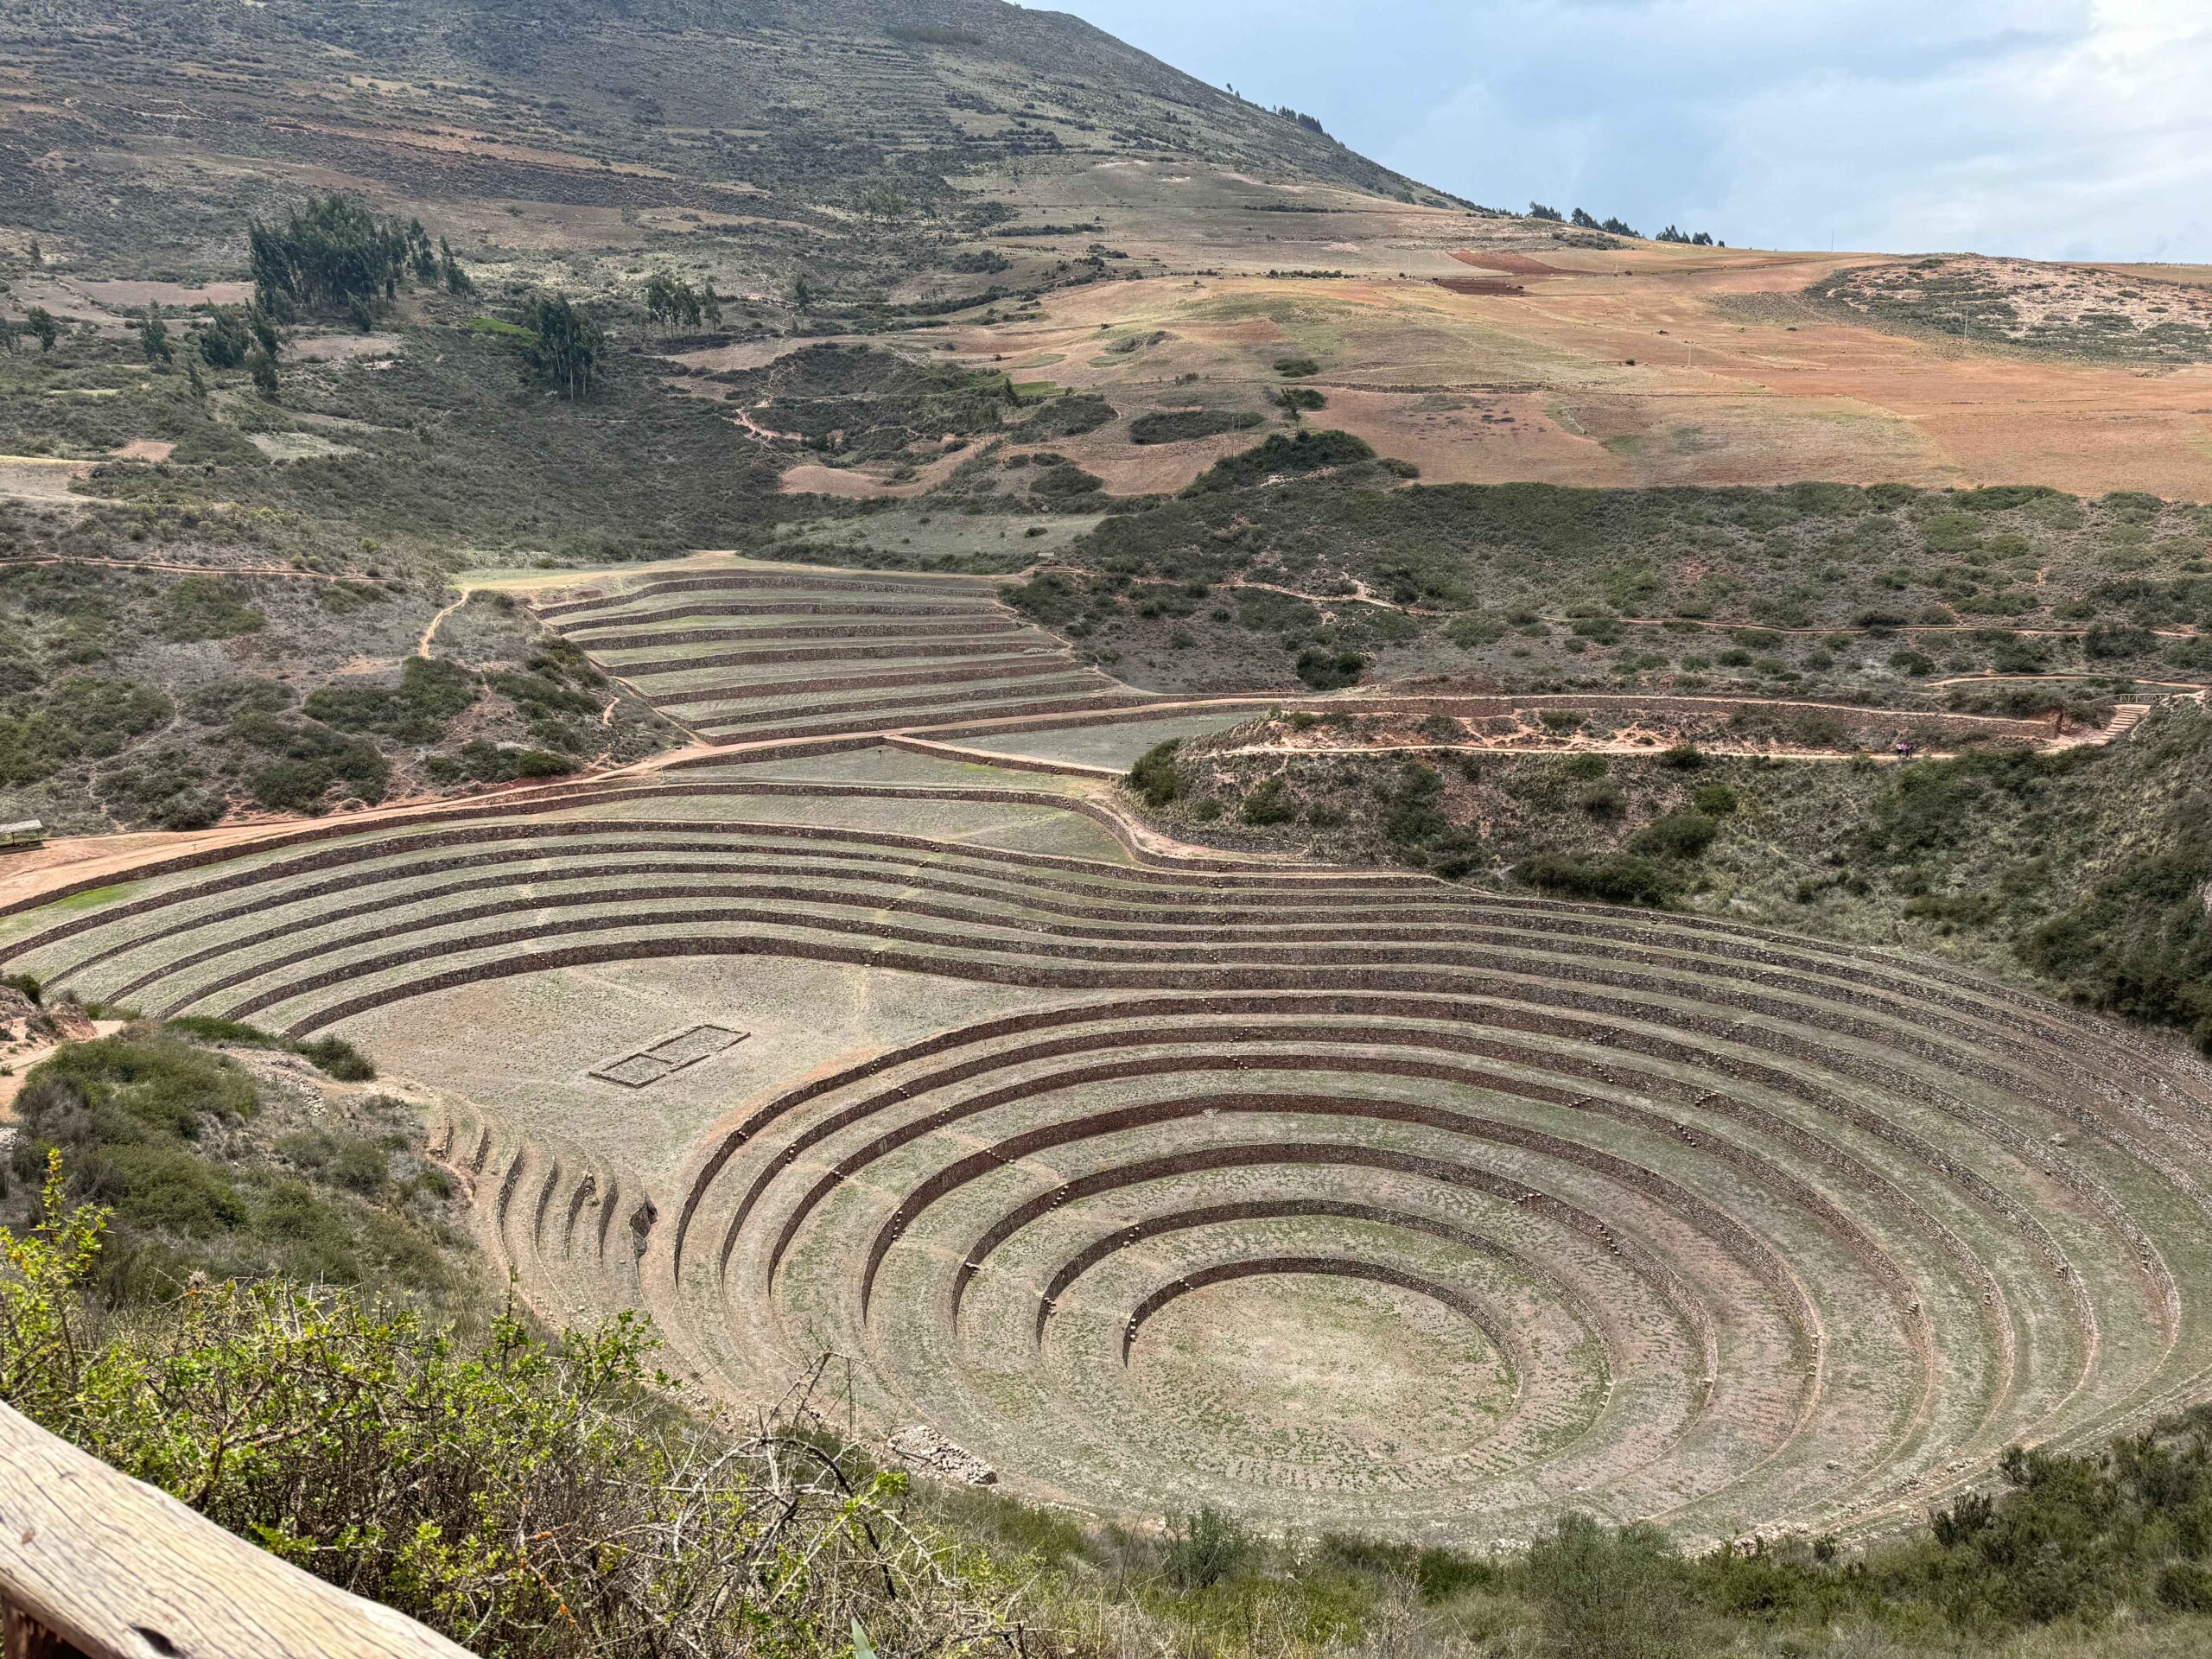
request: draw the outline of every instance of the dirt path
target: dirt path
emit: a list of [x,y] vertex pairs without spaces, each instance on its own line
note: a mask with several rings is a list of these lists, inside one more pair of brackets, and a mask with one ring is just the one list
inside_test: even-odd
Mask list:
[[[1986,623],[1922,624],[1910,623],[1878,626],[1850,625],[1815,627],[1783,627],[1753,622],[1713,620],[1709,619],[1627,617],[1618,619],[1624,626],[1722,632],[1743,631],[1789,637],[1816,637],[1888,633],[1904,636],[1937,635],[2000,632],[2026,638],[2084,639],[2094,630],[2088,628],[2015,627],[1996,620]],[[2143,631],[2161,639],[2194,639],[2204,637],[2202,630],[2189,626],[2151,628]]]
[[369,586],[370,578],[303,570],[285,567],[200,565],[150,560],[52,556],[27,559],[0,560],[0,569],[20,567],[79,565],[191,575],[285,578]]
[[[1250,589],[1270,592],[1301,600],[1319,608],[1326,620],[1334,620],[1334,607],[1350,603],[1359,603],[1412,616],[1435,618],[1447,614],[1442,611],[1405,605],[1376,595],[1363,580],[1351,577],[1353,593],[1326,597],[1304,593],[1288,587],[1239,579],[1221,585],[1232,589]],[[1148,584],[1153,585],[1179,586],[1173,582]]]
[[[1554,747],[1525,744],[1508,736],[1452,743],[1417,743],[1301,746],[1259,744],[1206,752],[1206,758],[1255,755],[1285,756],[1485,752],[1564,756],[1587,753],[1659,756],[1664,749],[1620,740],[1603,740]],[[1893,764],[1897,757],[1874,752],[1711,746],[1700,744],[1699,753],[1713,758],[1758,758],[1821,762],[1853,760],[1864,755],[1880,764]],[[1931,760],[1953,758],[1948,751],[1919,751],[1917,759]]]
[[755,435],[766,441],[779,442],[804,442],[804,435],[779,432],[760,426],[747,410],[731,409],[726,410],[732,420]]
[[437,612],[426,626],[419,639],[415,654],[419,658],[427,659],[430,657],[432,645],[435,635],[445,620],[467,606],[472,596],[465,592],[461,598]]
[[[69,1039],[32,1049],[10,1058],[7,1062],[8,1074],[0,1076],[0,1122],[15,1122],[15,1103],[31,1070],[72,1044]],[[126,1021],[111,1020],[93,1021],[94,1040],[113,1036],[123,1029]]]
[[[2062,683],[2107,683],[2116,677],[2070,673],[2025,674],[1999,674],[1992,673],[1959,676],[1926,682],[1932,688],[1975,684]],[[2212,688],[2203,683],[2141,679],[2119,676],[2134,686],[2172,690],[2201,696]]]

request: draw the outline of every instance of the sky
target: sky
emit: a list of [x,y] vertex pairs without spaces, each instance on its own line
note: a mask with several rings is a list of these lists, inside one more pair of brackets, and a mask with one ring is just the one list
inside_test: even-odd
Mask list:
[[2042,258],[2212,261],[2212,0],[1036,0],[1077,15],[1203,79],[1313,114],[1344,142],[1394,168],[1483,204],[1519,209],[1531,200],[1623,219],[1648,235],[1669,222],[1744,246],[1918,252],[1967,251]]

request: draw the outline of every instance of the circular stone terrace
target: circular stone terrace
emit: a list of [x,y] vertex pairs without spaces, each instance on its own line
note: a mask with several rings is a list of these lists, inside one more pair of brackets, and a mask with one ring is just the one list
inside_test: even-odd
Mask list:
[[[925,1423],[1030,1497],[1139,1516],[1217,1504],[1257,1523],[1471,1543],[1524,1537],[1567,1509],[1666,1522],[1691,1537],[1878,1529],[1985,1477],[2007,1445],[2090,1442],[2212,1393],[2212,1074],[2184,1051],[1948,965],[1710,920],[1489,895],[1415,875],[1241,860],[1147,836],[1092,779],[1164,729],[1104,688],[1041,661],[964,589],[937,617],[917,580],[829,578],[810,601],[783,574],[773,602],[913,608],[951,664],[983,664],[1001,734],[982,739],[956,687],[940,701],[967,723],[957,756],[825,737],[826,702],[727,700],[734,744],[644,772],[212,842],[20,897],[5,918],[7,967],[151,1015],[207,1014],[353,1038],[433,1102],[437,1147],[471,1182],[485,1238],[551,1320],[648,1309],[687,1368],[731,1400],[771,1402],[830,1354],[876,1432]],[[690,627],[650,611],[610,634],[607,599],[554,613],[588,649]],[[665,654],[626,663],[688,698]],[[856,704],[914,691],[851,684]],[[664,583],[615,606],[680,601]],[[1067,723],[1037,725],[1048,687]]]

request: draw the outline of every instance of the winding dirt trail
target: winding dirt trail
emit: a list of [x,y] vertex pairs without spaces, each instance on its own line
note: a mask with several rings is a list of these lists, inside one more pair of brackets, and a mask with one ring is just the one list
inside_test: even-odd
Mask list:
[[415,655],[418,658],[427,659],[431,656],[431,649],[435,635],[445,620],[468,604],[472,595],[465,592],[461,597],[438,611],[425,627],[418,641]]

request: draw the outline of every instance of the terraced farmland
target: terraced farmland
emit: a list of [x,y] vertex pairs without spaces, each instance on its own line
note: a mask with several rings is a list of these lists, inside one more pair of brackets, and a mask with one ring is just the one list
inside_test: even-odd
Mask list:
[[1027,779],[882,750],[825,760],[734,760],[282,835],[260,846],[150,863],[128,883],[16,911],[7,966],[157,1014],[215,1014],[302,1034],[337,1029],[447,1094],[440,1143],[474,1186],[486,1234],[551,1317],[649,1308],[691,1368],[734,1400],[766,1400],[830,1353],[877,1432],[925,1422],[1033,1495],[1139,1516],[1217,1503],[1262,1523],[1476,1541],[1521,1537],[1566,1507],[1662,1520],[1699,1537],[1781,1527],[1877,1529],[1984,1475],[2007,1444],[2086,1441],[2210,1392],[2212,1073],[2184,1052],[1946,966],[1709,921],[1484,895],[1413,875],[1255,863],[1147,846],[1078,782]]
[[666,715],[712,743],[732,744],[1138,706],[1143,696],[1075,661],[1064,645],[998,603],[994,579],[856,573],[844,575],[738,562],[727,567],[607,581],[599,591],[541,605],[540,616]]

